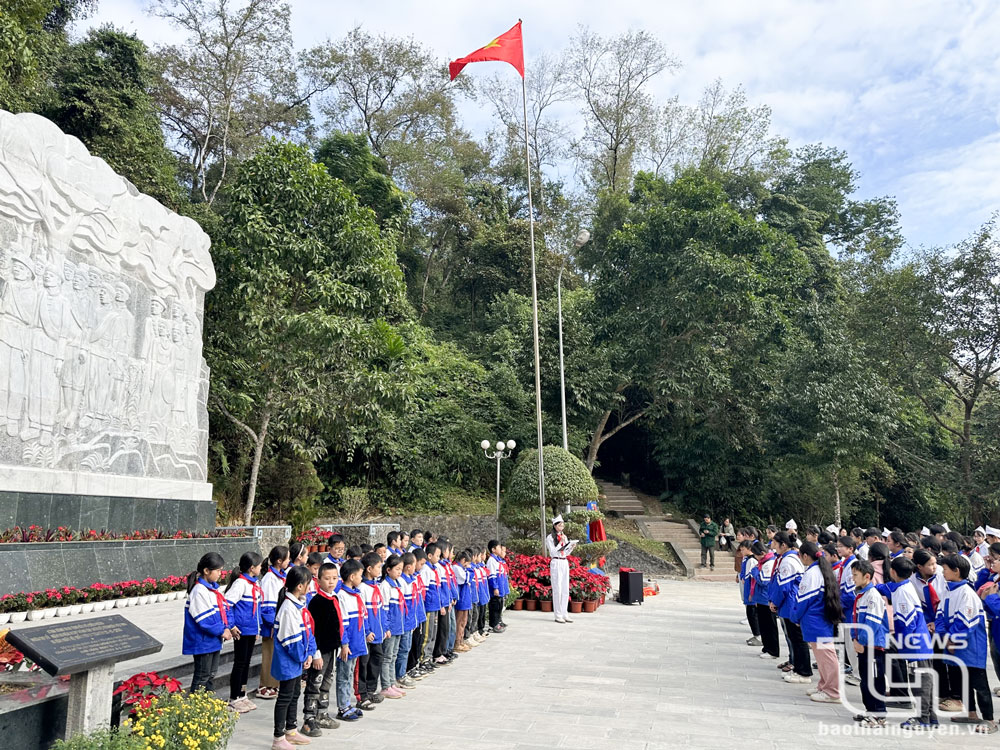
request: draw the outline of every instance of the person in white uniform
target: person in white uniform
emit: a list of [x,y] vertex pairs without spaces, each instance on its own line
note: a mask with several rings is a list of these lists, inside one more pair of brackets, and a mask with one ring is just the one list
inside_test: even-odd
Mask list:
[[568,613],[569,587],[569,564],[567,558],[579,541],[570,540],[563,534],[564,522],[560,514],[553,519],[552,533],[546,537],[546,546],[550,561],[550,575],[552,590],[552,597],[555,622],[560,623],[573,622]]

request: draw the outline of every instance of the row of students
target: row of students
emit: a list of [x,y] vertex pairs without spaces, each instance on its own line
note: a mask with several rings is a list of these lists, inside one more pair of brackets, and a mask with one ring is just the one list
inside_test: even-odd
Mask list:
[[[273,747],[282,750],[305,743],[342,721],[355,721],[385,699],[400,699],[421,680],[486,640],[491,633],[503,633],[502,601],[509,589],[504,546],[494,539],[484,548],[457,551],[446,539],[399,555],[399,539],[391,536],[380,550],[343,549],[343,539],[331,539],[331,555],[306,554],[301,548],[273,547],[266,562],[256,552],[245,552],[223,591],[219,587],[224,562],[216,552],[204,555],[189,580],[184,632],[184,653],[194,657],[195,671],[191,689],[214,690],[213,680],[224,640],[235,639],[230,706],[241,713],[258,708],[247,696],[247,677],[257,634],[262,636],[262,667],[257,699],[275,699]],[[301,731],[296,727],[302,677],[306,684]],[[336,719],[329,712],[331,691],[336,702]]]
[[[847,673],[846,683],[860,686],[865,713],[854,717],[866,727],[885,726],[886,653],[897,653],[892,684],[903,684],[920,713],[901,724],[905,729],[929,729],[939,725],[936,711],[966,711],[968,715],[951,718],[953,722],[974,724],[976,733],[997,732],[986,670],[986,654],[992,653],[995,672],[1000,679],[1000,541],[990,545],[982,570],[975,572],[968,556],[947,547],[948,533],[924,535],[917,549],[897,549],[882,557],[881,542],[869,543],[868,560],[858,556],[858,538],[843,534],[835,543],[799,542],[794,533],[774,530],[768,542],[756,539],[756,530],[749,528],[738,531],[741,554],[739,576],[741,593],[754,636],[747,643],[761,646],[761,659],[779,660],[782,631],[789,659],[777,665],[786,683],[811,685],[813,662],[819,670],[819,684],[806,690],[813,702],[840,703],[840,671]],[[931,669],[936,672],[941,702],[933,705]],[[846,649],[835,643],[838,630]]]

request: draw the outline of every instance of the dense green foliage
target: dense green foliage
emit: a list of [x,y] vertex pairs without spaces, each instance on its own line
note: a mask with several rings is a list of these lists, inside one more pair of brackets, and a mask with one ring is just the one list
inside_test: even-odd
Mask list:
[[[684,511],[707,509],[740,522],[784,521],[916,526],[934,521],[1000,523],[1000,250],[993,221],[952,247],[907,251],[893,198],[858,196],[858,175],[845,152],[818,143],[794,148],[770,130],[769,110],[716,80],[693,104],[655,100],[649,82],[678,66],[659,39],[641,30],[610,39],[581,28],[564,54],[539,57],[530,77],[528,133],[520,125],[519,79],[500,74],[479,86],[477,103],[494,108],[499,127],[477,140],[462,127],[460,102],[474,91],[472,75],[450,83],[439,61],[417,41],[374,35],[362,29],[296,55],[287,1],[153,0],[150,11],[177,32],[177,43],[153,48],[113,27],[69,34],[96,0],[13,0],[0,7],[0,108],[44,113],[144,191],[199,221],[212,238],[219,286],[206,298],[205,355],[212,370],[210,467],[225,520],[286,518],[303,527],[330,510],[352,518],[387,509],[443,509],[491,503],[495,466],[478,447],[481,440],[515,439],[524,450],[517,462],[502,461],[506,520],[526,537],[537,533],[530,248],[524,141],[527,136],[534,186],[544,443],[561,445],[557,281],[561,273],[568,451],[545,447],[549,502],[583,503],[597,493],[587,469],[616,480],[620,475]],[[583,184],[569,187],[552,178],[553,165],[571,159]],[[554,117],[558,104],[580,107],[580,132]],[[581,224],[592,232],[590,243],[572,247]]]

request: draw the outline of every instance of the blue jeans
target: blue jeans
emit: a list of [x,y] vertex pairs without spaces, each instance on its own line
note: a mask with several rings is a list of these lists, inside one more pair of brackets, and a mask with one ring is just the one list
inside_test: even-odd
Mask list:
[[382,648],[382,659],[380,680],[383,691],[394,685],[396,681],[395,673],[398,656],[398,652],[401,636],[399,635],[393,635],[383,641]]
[[338,658],[336,668],[336,677],[337,703],[339,711],[344,711],[352,706],[354,697],[353,682],[357,657],[351,657],[346,662]]
[[406,669],[409,653],[412,645],[412,641],[415,630],[411,630],[401,635],[400,639],[395,666],[396,676],[398,680],[402,679],[406,673]]
[[450,627],[447,645],[447,652],[452,652],[455,646],[456,640],[456,614],[455,607],[454,605],[449,608],[448,619]]

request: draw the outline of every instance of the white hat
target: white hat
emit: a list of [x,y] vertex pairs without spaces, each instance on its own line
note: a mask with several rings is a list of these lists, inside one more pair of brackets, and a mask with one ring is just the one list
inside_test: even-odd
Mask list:
[[922,536],[929,536],[932,534],[927,526],[923,526],[920,532]]
[[944,524],[941,524],[944,529],[946,533],[950,533],[952,531],[947,523],[942,523]]
[[836,524],[830,524],[824,529],[828,532],[832,534],[839,534],[839,529]]
[[797,525],[793,518],[787,522],[785,526],[786,530],[797,530]]
[[886,529],[888,528],[883,527],[882,534],[883,538],[888,538],[891,534],[890,530]]
[[564,520],[561,515],[559,515],[552,519],[552,525],[554,526],[559,523],[563,523],[565,521]]
[[974,529],[974,533],[976,532],[983,533],[985,536],[985,528],[982,526],[977,526],[975,530]]
[[984,532],[988,536],[995,536],[1000,538],[1000,529],[987,525],[986,524]]

